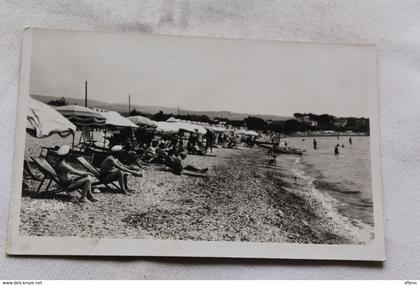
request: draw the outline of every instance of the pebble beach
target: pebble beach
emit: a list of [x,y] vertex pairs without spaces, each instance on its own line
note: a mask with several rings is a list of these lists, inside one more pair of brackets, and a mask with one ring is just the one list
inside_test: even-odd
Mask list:
[[[184,164],[210,168],[206,176],[178,176],[166,171],[159,165],[147,165],[144,169],[144,178],[130,176],[128,186],[136,192],[130,195],[125,195],[101,188],[95,196],[99,201],[94,203],[81,203],[74,199],[65,196],[37,199],[23,194],[21,206],[20,234],[32,236],[103,238],[155,239],[186,240],[301,243],[338,244],[360,243],[328,215],[328,211],[312,194],[311,189],[307,188],[303,182],[290,171],[291,159],[281,156],[277,157],[277,165],[269,167],[267,151],[258,147],[250,148],[241,146],[237,149],[215,148],[212,154],[204,156],[188,155]],[[53,136],[47,139],[37,140],[27,136],[26,157],[39,155],[41,145],[53,145],[59,140],[62,144],[63,139]],[[37,188],[38,182],[28,183],[31,191]]]

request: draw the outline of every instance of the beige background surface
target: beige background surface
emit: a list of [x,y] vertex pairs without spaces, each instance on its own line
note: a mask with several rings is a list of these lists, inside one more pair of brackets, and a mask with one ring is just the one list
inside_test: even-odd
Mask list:
[[[0,278],[23,279],[40,279],[63,278],[67,279],[114,278],[264,278],[268,279],[355,278],[393,278],[399,279],[420,278],[420,236],[419,232],[420,172],[420,1],[299,1],[58,1],[40,1],[0,1],[0,129],[0,155],[3,165],[0,175],[0,197],[1,215]],[[350,262],[231,260],[227,259],[145,258],[90,258],[6,257],[4,252],[10,189],[17,88],[20,50],[24,26],[107,31],[152,32],[162,34],[196,35],[230,38],[263,39],[351,43],[372,43],[378,45],[380,109],[382,139],[383,181],[386,249],[387,261],[382,265]]]

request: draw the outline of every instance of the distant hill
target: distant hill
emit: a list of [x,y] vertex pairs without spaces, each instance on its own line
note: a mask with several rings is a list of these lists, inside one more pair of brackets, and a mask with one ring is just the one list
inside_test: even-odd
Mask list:
[[[220,117],[226,118],[230,120],[241,120],[249,116],[253,116],[261,118],[265,120],[282,121],[290,119],[292,117],[283,116],[259,114],[236,113],[228,111],[195,111],[183,109],[180,109],[180,114],[184,115],[187,114],[202,115],[206,115],[211,118]],[[88,100],[88,106],[106,109],[106,110],[115,111],[122,113],[128,113],[128,105],[126,104],[105,103],[105,102],[94,100]],[[131,108],[143,113],[148,114],[153,114],[162,111],[166,113],[178,114],[178,109],[169,107],[159,106],[154,106],[136,105],[132,104]],[[32,95],[32,97],[42,102],[47,103],[52,100],[55,100],[62,97],[39,95]],[[70,104],[84,105],[84,99],[65,97],[66,101]]]

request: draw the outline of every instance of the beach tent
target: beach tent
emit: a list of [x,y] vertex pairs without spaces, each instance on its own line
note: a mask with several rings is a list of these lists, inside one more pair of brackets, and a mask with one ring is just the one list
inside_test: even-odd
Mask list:
[[170,117],[170,118],[165,121],[167,122],[180,122],[180,120],[173,117]]
[[74,133],[76,129],[76,126],[50,106],[32,98],[33,97],[29,97],[28,99],[27,120],[26,129],[29,134],[33,136],[38,138],[42,138],[47,137],[53,134],[57,134],[63,137],[67,136]]
[[57,107],[56,110],[77,126],[94,126],[98,127],[100,126],[104,126],[106,122],[106,118],[98,112],[89,108],[77,105],[69,105],[65,106]]
[[155,127],[157,126],[156,122],[146,117],[138,115],[139,116],[133,116],[126,118],[128,119],[132,122],[137,125],[149,126],[150,127]]
[[106,119],[106,123],[104,123],[108,126],[123,128],[126,127],[137,128],[138,126],[130,120],[124,117],[117,112],[113,111],[108,111],[110,112],[105,112],[101,113]]

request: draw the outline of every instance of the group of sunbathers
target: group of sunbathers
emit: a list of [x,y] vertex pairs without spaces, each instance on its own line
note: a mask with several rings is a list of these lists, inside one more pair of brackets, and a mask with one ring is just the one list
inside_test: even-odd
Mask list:
[[[181,140],[166,141],[160,140],[156,140],[145,150],[142,156],[139,156],[143,162],[163,164],[165,169],[177,175],[196,173],[204,173],[209,170],[206,168],[197,168],[190,165],[183,166],[183,161],[187,156]],[[126,157],[128,152],[134,150],[126,150],[120,145],[114,145],[111,149],[109,154],[102,161],[100,166],[99,181],[106,184],[114,182],[118,182],[122,193],[127,194],[135,191],[128,188],[128,176],[131,175],[139,177],[143,177],[143,171],[141,169],[136,169],[125,164],[120,161],[119,157]],[[92,184],[94,180],[90,172],[78,170],[69,164],[68,159],[71,149],[67,144],[59,148],[56,152],[58,159],[55,169],[58,177],[64,187],[74,188],[77,187],[82,189],[81,202],[87,202],[89,201],[94,202],[98,200],[92,196]],[[137,161],[136,166],[143,166]]]
[[199,155],[205,155],[207,151],[207,148],[198,140],[198,136],[196,135],[191,135],[187,143],[187,149],[189,153]]
[[[75,168],[68,163],[67,159],[70,153],[70,146],[64,145],[59,148],[56,153],[58,157],[58,161],[55,168],[58,178],[64,187],[73,188],[78,187],[82,189],[82,195],[80,201],[85,202],[89,201],[93,202],[97,201],[92,194],[92,184],[93,180],[92,173],[86,171],[82,171]],[[134,170],[121,163],[116,157],[122,150],[122,146],[117,145],[117,146],[112,147],[110,154],[102,161],[100,168],[100,176],[99,180],[104,183],[109,183],[117,181],[123,194],[127,194],[131,191],[128,187],[127,180],[129,174],[140,177],[143,177],[143,172],[138,170]]]
[[173,139],[172,141],[158,140],[153,141],[148,148],[147,148],[143,157],[143,161],[150,163],[164,164],[166,170],[168,170],[177,175],[188,174],[192,174],[189,172],[203,173],[207,172],[208,168],[198,168],[191,165],[183,165],[183,161],[187,156],[187,150],[184,148],[182,139]]

